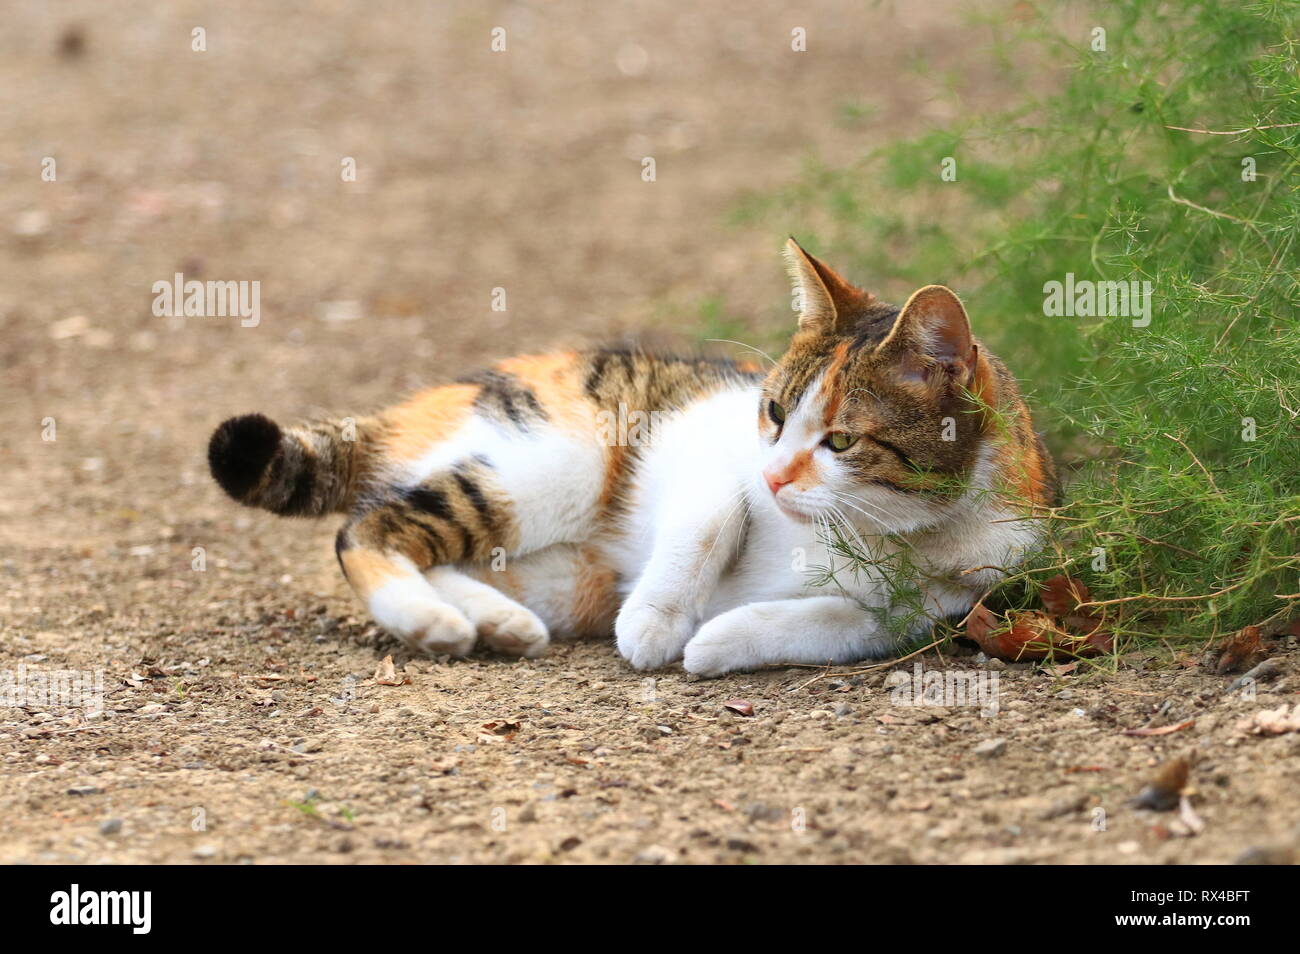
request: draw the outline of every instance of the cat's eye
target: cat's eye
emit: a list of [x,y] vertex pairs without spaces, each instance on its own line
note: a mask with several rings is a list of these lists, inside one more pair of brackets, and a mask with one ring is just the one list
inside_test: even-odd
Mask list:
[[786,411],[781,405],[774,401],[769,401],[768,408],[768,412],[773,422],[779,426],[785,423],[786,417]]
[[846,450],[854,444],[857,439],[855,436],[842,432],[832,432],[827,435],[825,441],[826,445],[834,451],[839,452]]

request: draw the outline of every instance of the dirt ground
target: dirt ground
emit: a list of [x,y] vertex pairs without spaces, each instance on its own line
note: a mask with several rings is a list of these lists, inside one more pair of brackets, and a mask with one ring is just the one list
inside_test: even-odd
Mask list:
[[[0,35],[0,462],[0,671],[103,670],[107,700],[102,714],[39,705],[0,709],[0,862],[645,862],[649,863],[1038,862],[1173,863],[1292,860],[1300,849],[1300,732],[1263,739],[1237,730],[1246,714],[1297,699],[1296,649],[1281,654],[1282,675],[1249,700],[1200,667],[1164,669],[1131,655],[1113,678],[1097,679],[928,654],[924,666],[998,677],[997,714],[966,706],[903,706],[884,688],[885,673],[783,669],[694,683],[678,669],[649,679],[628,669],[607,641],[560,644],[538,661],[412,659],[370,625],[335,568],[332,522],[291,522],[236,507],[210,482],[203,453],[211,427],[228,415],[258,409],[278,418],[368,409],[507,353],[652,329],[696,334],[701,302],[720,297],[756,333],[790,317],[777,231],[725,225],[738,196],[787,184],[810,155],[843,162],[874,142],[953,115],[940,78],[960,70],[969,105],[998,99],[998,76],[949,4],[790,4],[753,0],[701,4],[244,2],[143,4],[17,0]],[[261,282],[261,320],[154,317],[152,284],[181,271],[189,278]],[[1195,824],[1126,805],[1165,759],[1191,752]],[[392,652],[401,685],[375,684],[376,665]],[[875,107],[864,122],[836,121],[853,102]],[[1125,736],[1121,730],[1187,723],[1169,735]],[[809,52],[790,51],[791,29],[807,28]],[[490,51],[493,27],[506,27],[507,51]],[[508,311],[490,310],[493,288],[506,289]],[[642,181],[642,157],[656,158],[656,181]],[[194,28],[205,29],[206,51],[191,50]],[[747,700],[750,717],[723,705]],[[357,181],[339,175],[350,156]]]

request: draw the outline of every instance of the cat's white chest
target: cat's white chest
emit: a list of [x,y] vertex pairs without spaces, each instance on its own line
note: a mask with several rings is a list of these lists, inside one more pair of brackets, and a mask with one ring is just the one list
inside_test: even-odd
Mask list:
[[[707,549],[715,538],[705,527],[717,528],[717,539],[744,527],[734,561],[723,574],[709,604],[709,616],[748,603],[808,596],[827,576],[827,569],[845,561],[832,553],[817,524],[794,520],[777,509],[760,479],[759,439],[755,422],[758,393],[754,388],[718,393],[662,423],[651,447],[644,449],[622,533],[610,551],[629,591],[645,572],[654,542],[662,536],[661,530],[687,517],[700,523],[700,540]],[[877,581],[840,571],[830,591],[869,598]]]
[[870,574],[855,574],[848,569],[845,558],[834,552],[825,531],[814,524],[794,521],[760,498],[752,504],[747,528],[738,558],[728,573],[721,579],[710,610],[713,615],[746,603],[803,597],[815,593],[841,593],[868,599],[878,590],[879,580]]

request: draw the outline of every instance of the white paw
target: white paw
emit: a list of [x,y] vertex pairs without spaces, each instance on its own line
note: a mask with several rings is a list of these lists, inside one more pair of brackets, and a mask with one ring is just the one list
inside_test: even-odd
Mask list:
[[415,650],[433,655],[449,654],[457,656],[467,655],[474,647],[476,639],[475,628],[461,612],[438,598],[434,590],[423,579],[397,579],[383,585],[370,596],[369,605],[371,615],[380,626]]
[[618,651],[638,670],[661,668],[681,658],[682,650],[694,632],[695,622],[691,614],[673,607],[656,605],[632,599],[620,610],[615,625]]
[[470,613],[479,635],[491,648],[499,652],[531,658],[536,658],[544,654],[549,644],[549,633],[541,619],[528,609],[510,600],[502,598],[501,604],[484,611],[473,608]]
[[728,672],[754,667],[753,650],[754,635],[749,628],[734,616],[736,610],[712,619],[702,625],[696,635],[684,646],[683,663],[686,672],[705,678],[716,678]]

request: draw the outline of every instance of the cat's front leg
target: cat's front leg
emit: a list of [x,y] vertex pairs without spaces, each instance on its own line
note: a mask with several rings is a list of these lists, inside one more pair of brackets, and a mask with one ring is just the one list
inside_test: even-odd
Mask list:
[[615,624],[615,632],[618,650],[635,669],[644,670],[661,668],[681,658],[682,650],[694,633],[697,625],[695,613],[674,594],[657,594],[634,591],[618,614]]
[[721,614],[706,622],[684,648],[684,666],[688,673],[709,677],[780,663],[835,664],[891,655],[897,648],[895,640],[880,627],[879,616],[848,597],[818,596],[746,604]]
[[719,487],[659,530],[644,571],[619,612],[614,626],[618,650],[637,670],[661,668],[681,658],[683,648],[692,637],[725,567],[733,560],[747,518],[745,502],[732,490]]

